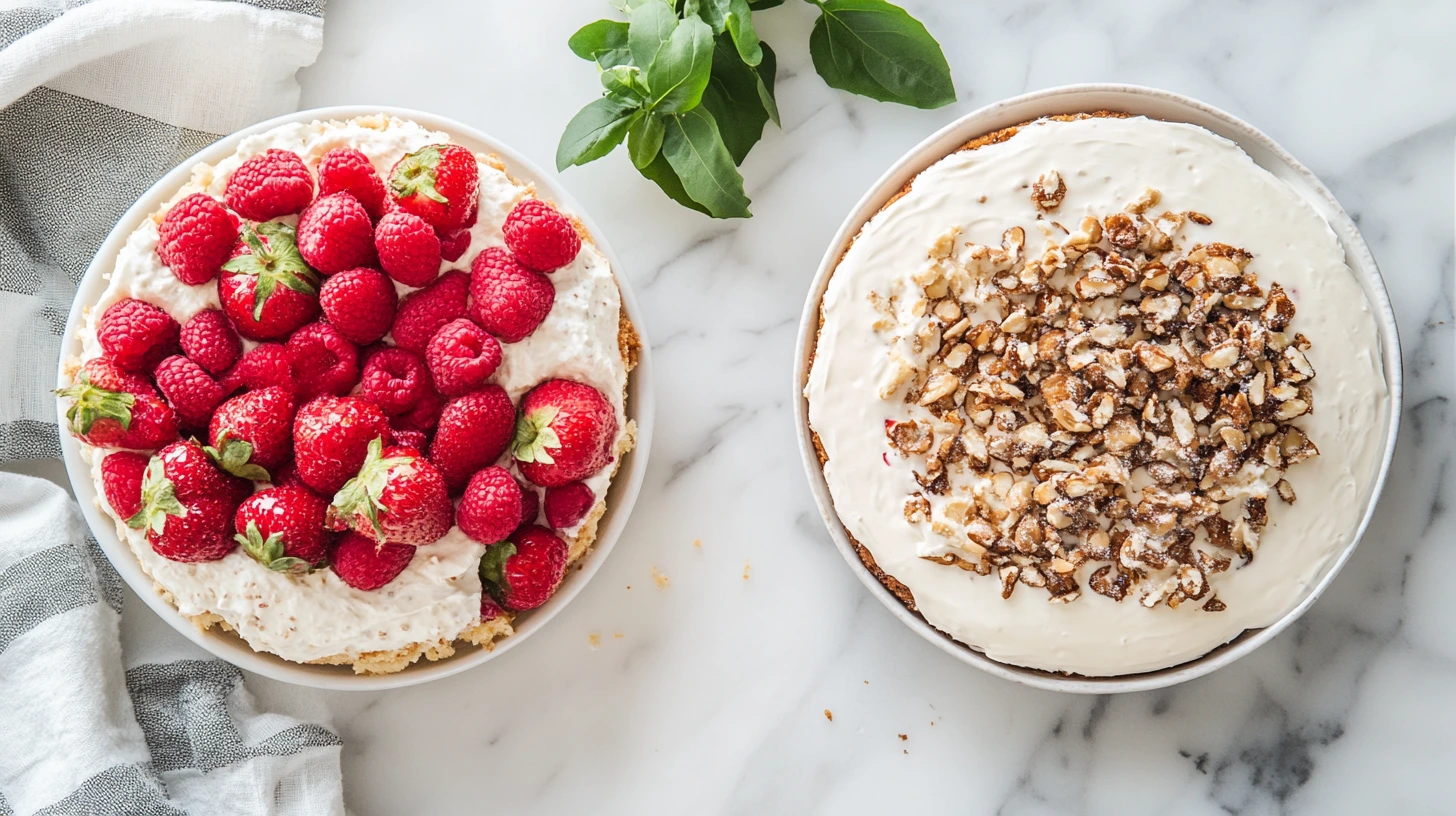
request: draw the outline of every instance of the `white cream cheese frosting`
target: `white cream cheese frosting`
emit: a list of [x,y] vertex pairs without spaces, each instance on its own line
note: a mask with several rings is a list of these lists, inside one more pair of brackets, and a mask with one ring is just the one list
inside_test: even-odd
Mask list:
[[[1330,226],[1298,193],[1252,161],[1238,146],[1199,127],[1138,117],[1036,122],[1005,141],[951,154],[918,175],[908,191],[868,221],[838,265],[821,301],[821,327],[805,391],[810,423],[827,457],[823,471],[838,517],[884,572],[908,587],[921,614],[937,629],[997,660],[1014,665],[1092,676],[1122,675],[1168,667],[1199,657],[1243,632],[1272,624],[1301,601],[1354,534],[1378,472],[1388,401],[1374,316]],[[960,240],[996,246],[1005,230],[1035,222],[1039,212],[1030,195],[1033,182],[1052,169],[1066,180],[1067,192],[1054,218],[1072,228],[1084,217],[1116,212],[1151,187],[1162,193],[1161,209],[1206,213],[1213,225],[1185,224],[1174,238],[1185,244],[1220,241],[1249,250],[1261,284],[1280,282],[1299,310],[1290,328],[1312,341],[1314,412],[1298,422],[1322,452],[1287,473],[1299,496],[1293,505],[1271,500],[1261,545],[1251,563],[1209,578],[1226,610],[1212,613],[1192,603],[1148,608],[1129,598],[1120,602],[1089,591],[1072,603],[1049,603],[1046,593],[1020,591],[1003,600],[999,580],[925,560],[945,551],[944,540],[905,520],[902,506],[914,486],[912,461],[886,454],[885,422],[914,418],[917,407],[879,397],[889,361],[884,340],[872,328],[878,317],[871,295],[894,291],[919,270],[937,238],[958,227]],[[1089,561],[1076,576],[1083,587],[1097,563]]]
[[[416,643],[448,642],[478,622],[481,591],[477,565],[485,548],[454,527],[443,539],[418,549],[412,562],[394,581],[379,590],[361,591],[344,584],[330,569],[295,578],[268,570],[238,549],[219,561],[190,564],[170,561],[153,553],[143,534],[117,522],[117,531],[158,587],[167,593],[184,616],[218,615],[254,648],[298,662],[404,648]],[[607,258],[588,240],[574,262],[550,275],[557,299],[543,324],[525,341],[503,345],[504,362],[492,378],[517,402],[533,385],[554,377],[575,379],[596,387],[615,408],[619,426],[618,450],[629,445],[632,429],[625,414],[624,393],[628,372],[619,343],[620,294]],[[429,130],[414,122],[380,116],[352,120],[288,124],[244,139],[235,153],[214,166],[198,165],[190,181],[168,203],[202,190],[222,200],[227,181],[242,162],[272,147],[297,152],[311,168],[331,149],[349,146],[366,154],[383,178],[401,156],[425,146],[452,141],[447,133]],[[219,306],[215,283],[185,286],[165,266],[155,251],[163,208],[135,229],[117,256],[103,295],[90,309],[81,332],[82,361],[100,354],[95,325],[108,305],[130,296],[165,308],[180,324],[203,309]],[[484,248],[505,245],[501,227],[512,207],[534,190],[512,179],[497,159],[479,154],[479,214],[466,255],[441,267],[469,269],[469,262]],[[590,520],[602,507],[615,468],[611,466],[585,480],[598,498]],[[81,447],[92,468],[98,504],[109,516],[100,479],[100,461],[108,451]],[[579,555],[576,539],[586,525],[558,531]]]

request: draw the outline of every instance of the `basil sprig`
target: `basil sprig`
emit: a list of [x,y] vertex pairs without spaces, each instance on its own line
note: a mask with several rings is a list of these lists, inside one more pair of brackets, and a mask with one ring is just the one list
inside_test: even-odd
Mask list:
[[[556,160],[559,171],[602,158],[625,141],[632,164],[678,203],[717,218],[750,217],[749,204],[738,169],[770,121],[780,123],[774,87],[777,62],[773,49],[759,38],[752,12],[781,5],[783,0],[616,0],[628,21],[598,20],[578,30],[567,43],[574,54],[598,65],[604,94],[581,110],[568,124],[559,143]],[[956,100],[948,64],[937,42],[915,18],[886,0],[805,0],[821,10],[809,42],[814,67],[830,86],[879,100],[934,109]]]

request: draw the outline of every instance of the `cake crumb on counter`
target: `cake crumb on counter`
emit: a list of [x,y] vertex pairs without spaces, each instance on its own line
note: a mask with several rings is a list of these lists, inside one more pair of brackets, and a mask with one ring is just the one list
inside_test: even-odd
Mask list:
[[826,708],[823,713],[825,717],[829,722],[833,722],[833,714],[831,710]]
[[596,649],[601,646],[601,639],[599,633],[590,633],[588,639],[591,648]]
[[668,587],[670,583],[669,577],[659,571],[657,567],[651,567],[651,574],[654,581],[659,589],[664,589]]

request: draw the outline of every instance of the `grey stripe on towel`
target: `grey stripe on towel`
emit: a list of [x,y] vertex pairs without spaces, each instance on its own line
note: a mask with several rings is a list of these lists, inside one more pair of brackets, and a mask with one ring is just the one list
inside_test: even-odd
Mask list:
[[85,562],[86,557],[76,546],[67,543],[34,553],[0,572],[0,653],[4,651],[13,640],[43,622],[58,614],[98,601],[90,568]]
[[189,816],[169,803],[164,785],[149,768],[135,764],[113,766],[92,777],[64,799],[37,812],[36,816],[142,816]]

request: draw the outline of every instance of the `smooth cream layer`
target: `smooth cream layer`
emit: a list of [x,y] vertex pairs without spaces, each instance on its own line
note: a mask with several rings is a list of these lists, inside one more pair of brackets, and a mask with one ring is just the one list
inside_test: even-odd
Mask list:
[[[346,654],[393,650],[422,642],[451,640],[478,620],[481,590],[477,569],[484,547],[453,528],[445,538],[419,549],[407,569],[386,587],[366,592],[350,588],[327,569],[299,579],[274,573],[237,550],[219,561],[196,564],[175,563],[154,554],[143,535],[118,522],[117,528],[147,572],[184,615],[218,614],[254,648],[300,662]],[[622,398],[628,373],[618,342],[620,295],[607,258],[587,240],[572,264],[550,275],[557,292],[551,312],[536,332],[520,343],[503,345],[504,363],[492,378],[516,400],[537,383],[558,376],[594,385],[615,406],[622,440],[629,432]],[[447,133],[431,131],[413,122],[380,116],[352,120],[288,124],[245,139],[235,154],[213,166],[198,165],[191,181],[174,195],[171,202],[201,190],[222,199],[228,177],[243,161],[270,148],[294,150],[312,167],[331,149],[350,146],[364,153],[383,176],[401,156],[425,146],[452,141]],[[161,306],[180,322],[218,303],[215,283],[185,286],[163,265],[156,252],[157,227],[165,207],[131,234],[107,277],[108,287],[89,313],[81,335],[84,360],[101,353],[95,337],[96,323],[108,305],[133,296]],[[442,263],[442,268],[469,268],[469,263],[483,248],[505,245],[500,227],[514,205],[534,192],[511,179],[495,159],[480,155],[480,209],[468,251],[457,263]],[[81,446],[92,467],[100,507],[106,513],[98,465],[106,452]],[[586,481],[602,503],[612,475],[610,466]],[[582,527],[562,531],[570,544]]]
[[[867,223],[833,274],[822,301],[822,327],[806,388],[810,421],[829,459],[823,470],[837,513],[851,534],[872,553],[879,567],[911,589],[918,609],[933,626],[995,659],[1015,665],[1094,676],[1120,675],[1172,666],[1197,657],[1244,632],[1271,624],[1299,602],[1353,536],[1378,470],[1388,401],[1374,316],[1329,225],[1306,201],[1229,141],[1196,126],[1137,118],[1037,122],[1001,143],[951,154],[916,177],[910,190]],[[1323,453],[1287,473],[1300,498],[1292,506],[1270,499],[1270,520],[1252,564],[1213,576],[1209,582],[1227,610],[1207,613],[1196,604],[1146,609],[1133,598],[1118,602],[1089,591],[1070,604],[1049,603],[1045,593],[1020,591],[1003,601],[998,580],[922,559],[943,549],[941,540],[903,519],[904,498],[914,489],[913,460],[886,456],[885,421],[913,418],[919,409],[877,396],[888,359],[885,342],[871,328],[877,317],[870,295],[892,292],[924,264],[928,248],[951,227],[961,228],[960,240],[997,246],[1005,229],[1035,223],[1038,212],[1030,197],[1031,183],[1048,170],[1057,170],[1067,183],[1067,196],[1051,218],[1074,229],[1084,216],[1118,212],[1150,186],[1163,194],[1158,210],[1195,210],[1213,218],[1211,227],[1188,223],[1175,238],[1183,245],[1219,241],[1248,249],[1261,284],[1281,282],[1299,310],[1291,328],[1312,340],[1314,413],[1297,421]],[[1096,562],[1084,566],[1076,576],[1084,588]],[[1040,237],[1028,234],[1029,249],[1040,247]]]

